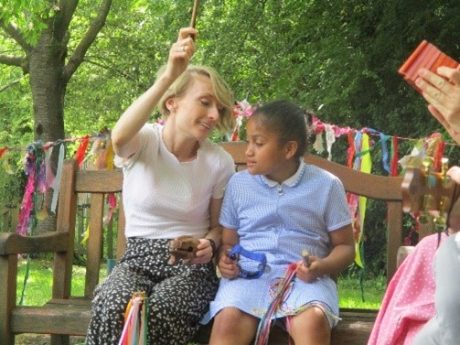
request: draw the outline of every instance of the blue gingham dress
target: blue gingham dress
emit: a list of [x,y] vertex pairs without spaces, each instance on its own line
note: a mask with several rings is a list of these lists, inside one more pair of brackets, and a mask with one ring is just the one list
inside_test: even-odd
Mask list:
[[[226,228],[238,231],[240,245],[247,250],[265,253],[267,260],[267,268],[262,276],[256,279],[237,278],[232,280],[221,278],[218,292],[202,322],[206,323],[224,307],[235,307],[258,318],[263,316],[273,298],[277,283],[284,275],[288,265],[301,259],[302,250],[306,249],[312,255],[319,257],[326,257],[331,249],[328,233],[350,224],[351,220],[343,185],[337,177],[324,170],[312,165],[307,165],[302,161],[296,173],[282,184],[272,181],[261,175],[250,175],[246,170],[235,174],[230,180],[225,193],[220,219],[220,223]],[[278,318],[298,314],[307,303],[320,303],[335,315],[339,315],[337,288],[335,282],[327,275],[311,283],[306,283],[294,277],[286,299],[275,317]],[[252,272],[258,263],[241,257],[239,263],[242,268]]]

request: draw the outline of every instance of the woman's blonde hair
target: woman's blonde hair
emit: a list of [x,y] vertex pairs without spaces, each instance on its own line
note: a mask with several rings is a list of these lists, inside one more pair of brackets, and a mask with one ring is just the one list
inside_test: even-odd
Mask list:
[[[189,65],[187,69],[178,77],[161,98],[158,105],[160,112],[165,116],[169,115],[169,111],[166,106],[166,101],[172,97],[180,97],[185,93],[194,77],[201,75],[209,77],[213,91],[217,100],[223,107],[216,128],[223,133],[234,128],[235,122],[233,111],[234,100],[233,93],[228,85],[222,77],[212,68],[208,66]],[[158,73],[158,77],[164,72],[164,66]]]

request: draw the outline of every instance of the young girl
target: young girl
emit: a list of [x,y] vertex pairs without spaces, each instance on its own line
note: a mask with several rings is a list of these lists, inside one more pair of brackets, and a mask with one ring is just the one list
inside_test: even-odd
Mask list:
[[[232,93],[222,78],[210,67],[187,65],[195,50],[196,29],[184,27],[170,50],[168,62],[153,85],[128,108],[118,121],[112,132],[112,140],[118,163],[123,169],[123,198],[126,220],[127,249],[121,260],[107,279],[96,289],[92,307],[92,318],[88,330],[87,345],[118,344],[123,326],[123,313],[134,292],[144,291],[149,301],[148,344],[163,345],[186,345],[199,327],[199,322],[215,295],[218,284],[215,268],[211,259],[220,243],[220,229],[218,219],[224,189],[229,178],[234,173],[234,163],[230,155],[219,146],[210,142],[208,137],[214,128],[226,130],[232,127]],[[195,258],[188,264],[168,265],[170,240],[184,235],[192,236],[199,241]],[[157,105],[167,117],[164,126],[146,123]]]
[[[278,283],[292,263],[296,263],[296,276],[292,281],[290,288],[274,318],[284,320],[287,330],[296,344],[329,344],[331,329],[337,323],[339,310],[336,284],[332,278],[353,262],[354,254],[351,221],[343,186],[338,178],[317,167],[304,164],[303,157],[307,143],[307,133],[304,113],[298,106],[286,101],[276,101],[258,108],[247,123],[248,146],[246,153],[247,169],[232,176],[226,189],[220,219],[223,230],[222,246],[218,264],[222,277],[215,300],[211,303],[209,312],[203,320],[205,322],[215,316],[210,345],[249,344],[256,334],[259,321],[266,312]],[[308,260],[301,258],[304,251],[309,253]],[[233,256],[239,252],[239,261]]]

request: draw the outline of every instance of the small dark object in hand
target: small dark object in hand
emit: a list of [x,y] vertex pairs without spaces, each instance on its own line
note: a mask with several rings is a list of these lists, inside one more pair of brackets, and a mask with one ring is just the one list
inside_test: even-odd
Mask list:
[[169,264],[174,265],[181,261],[188,263],[192,259],[196,257],[196,253],[198,244],[199,244],[199,240],[194,238],[190,236],[181,236],[175,239],[174,239],[169,242],[169,246],[170,258],[168,262]]

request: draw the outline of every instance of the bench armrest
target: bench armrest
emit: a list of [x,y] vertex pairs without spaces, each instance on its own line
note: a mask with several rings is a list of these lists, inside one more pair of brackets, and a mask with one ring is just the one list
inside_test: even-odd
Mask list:
[[3,256],[15,254],[36,253],[47,252],[64,252],[68,250],[68,241],[69,235],[65,232],[47,232],[39,235],[27,236],[23,236],[13,233],[0,233],[0,256]]

